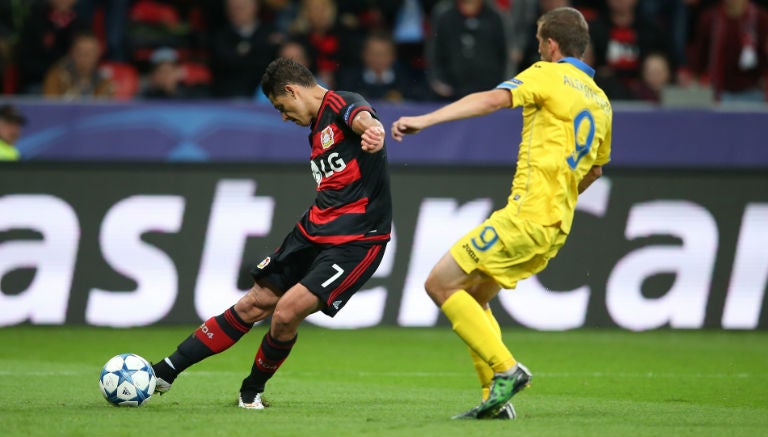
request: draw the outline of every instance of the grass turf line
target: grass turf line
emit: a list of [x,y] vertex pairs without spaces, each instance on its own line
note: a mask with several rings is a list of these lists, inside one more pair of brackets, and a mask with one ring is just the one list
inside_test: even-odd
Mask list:
[[137,409],[111,407],[99,395],[97,381],[101,366],[116,353],[133,352],[155,361],[170,353],[178,342],[191,332],[192,326],[125,329],[20,326],[0,329],[0,422],[4,436],[142,436],[146,435],[231,436],[237,435],[338,437],[355,436],[485,437],[504,436],[768,436],[768,332],[660,331],[637,333],[615,330],[582,330],[554,333],[507,329],[503,335],[512,352],[534,372],[533,387],[513,398],[520,418],[515,421],[453,421],[450,417],[475,405],[480,400],[477,382],[465,347],[449,328],[378,328],[338,331],[305,326],[292,354],[268,386],[265,396],[273,405],[265,411],[247,411],[234,407],[240,382],[247,373],[265,328],[257,327],[230,350],[198,364],[181,375],[170,394],[153,397],[147,405]]

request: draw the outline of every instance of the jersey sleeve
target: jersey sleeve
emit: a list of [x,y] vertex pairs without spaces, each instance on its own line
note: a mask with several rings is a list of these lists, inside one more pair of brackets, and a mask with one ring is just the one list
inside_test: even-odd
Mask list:
[[505,81],[498,85],[497,88],[509,90],[513,96],[513,102],[512,107],[517,107],[540,103],[543,101],[546,81],[544,77],[546,67],[543,62],[538,62],[527,69],[523,71],[513,78]]
[[357,114],[363,111],[369,112],[374,118],[378,119],[378,116],[373,108],[363,97],[358,94],[352,93],[347,93],[343,95],[345,104],[339,112],[340,115],[346,125],[351,128],[352,122]]
[[603,142],[600,144],[597,152],[597,156],[594,162],[594,165],[601,166],[605,165],[610,161],[610,157],[612,142],[612,126],[611,122],[607,122],[607,131]]

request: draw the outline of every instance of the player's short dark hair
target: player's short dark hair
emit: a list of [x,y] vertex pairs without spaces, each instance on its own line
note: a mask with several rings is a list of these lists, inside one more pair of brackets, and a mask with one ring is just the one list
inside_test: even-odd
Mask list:
[[539,34],[542,39],[551,39],[557,42],[563,56],[581,58],[586,50],[590,40],[588,25],[583,15],[577,9],[569,7],[560,7],[552,10],[544,14],[539,18],[538,23],[540,27]]
[[261,84],[264,94],[271,98],[279,96],[286,93],[285,86],[289,84],[296,84],[305,87],[311,87],[317,84],[317,83],[311,71],[301,64],[293,60],[286,58],[277,58],[268,65],[265,72],[262,77]]

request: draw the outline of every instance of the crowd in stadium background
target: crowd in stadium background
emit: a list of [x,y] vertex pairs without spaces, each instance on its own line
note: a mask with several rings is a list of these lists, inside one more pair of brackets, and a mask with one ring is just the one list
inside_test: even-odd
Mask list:
[[5,96],[41,96],[66,99],[99,98],[126,100],[144,98],[181,99],[207,98],[264,101],[258,85],[265,66],[277,56],[293,57],[305,63],[327,87],[356,90],[370,100],[401,101],[451,100],[475,91],[489,89],[537,61],[536,20],[543,11],[560,6],[575,6],[589,19],[592,45],[584,59],[597,70],[596,81],[612,100],[659,102],[663,86],[706,88],[720,101],[766,102],[768,63],[768,0],[121,0],[0,0],[0,85]]

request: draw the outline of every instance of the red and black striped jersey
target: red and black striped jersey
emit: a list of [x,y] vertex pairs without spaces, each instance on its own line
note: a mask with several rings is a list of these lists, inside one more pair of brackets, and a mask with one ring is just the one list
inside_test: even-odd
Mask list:
[[317,185],[317,195],[314,203],[299,221],[298,226],[302,233],[313,242],[321,244],[341,244],[354,241],[388,241],[390,236],[392,216],[392,207],[387,158],[385,148],[374,154],[363,151],[361,147],[361,137],[351,129],[353,118],[362,111],[367,111],[377,119],[375,111],[363,97],[356,93],[327,91],[312,127],[309,139],[311,150],[310,166]]

